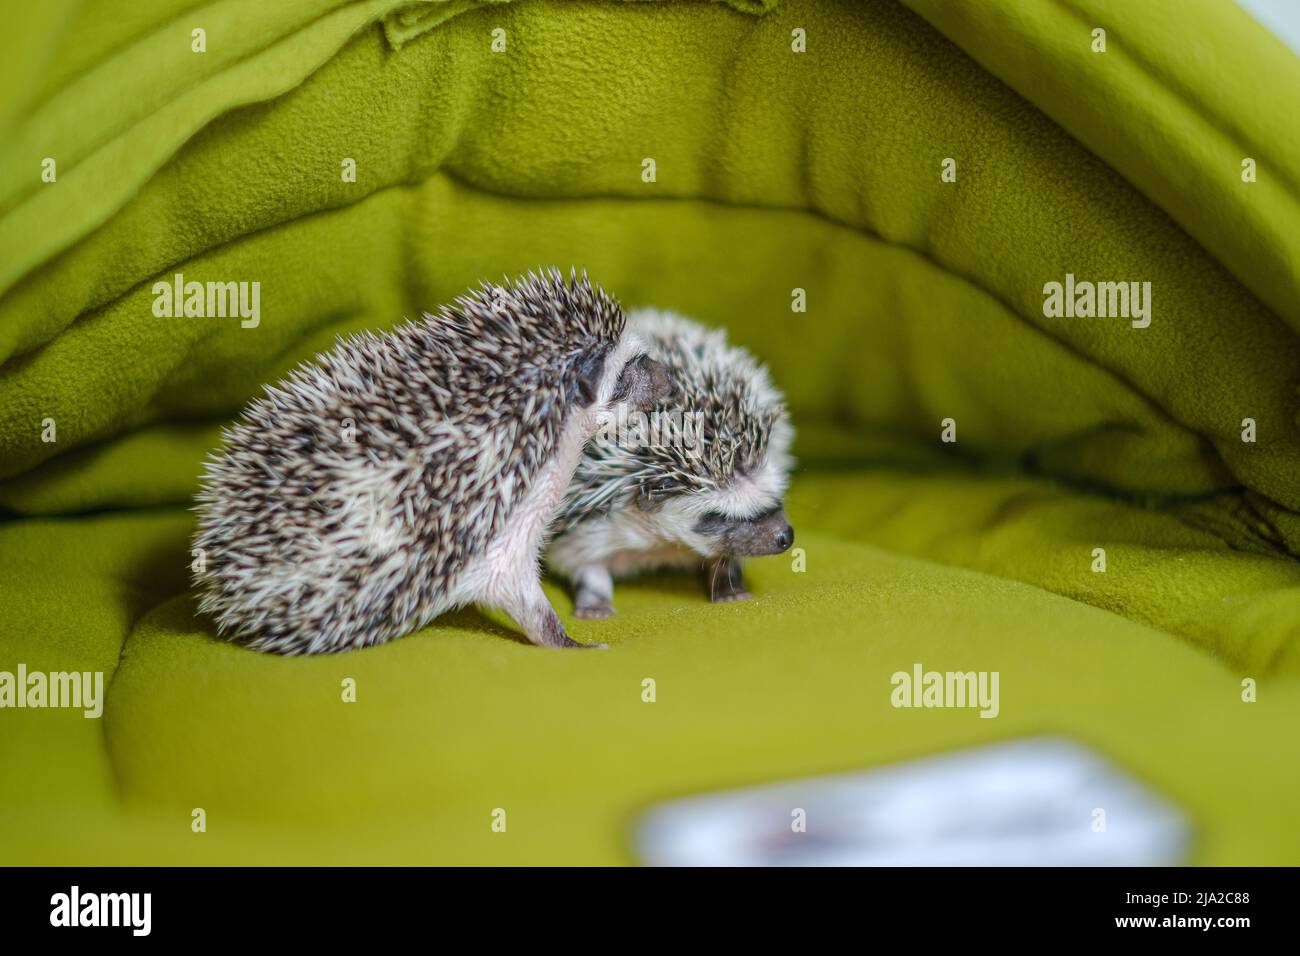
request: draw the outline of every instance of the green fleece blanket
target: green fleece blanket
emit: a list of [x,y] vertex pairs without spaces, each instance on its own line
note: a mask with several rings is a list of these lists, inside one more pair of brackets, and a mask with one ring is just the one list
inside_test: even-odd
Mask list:
[[[157,3],[46,4],[0,42],[11,81],[0,110],[0,476],[0,670],[104,670],[110,687],[101,720],[55,710],[0,710],[0,862],[629,862],[627,825],[647,804],[682,793],[883,762],[1047,730],[1088,742],[1180,804],[1198,829],[1193,862],[1300,862],[1300,837],[1289,824],[1299,791],[1300,437],[1296,422],[1300,332],[1296,58],[1234,5],[1206,0],[1136,5],[1102,0],[640,3],[172,0]],[[673,308],[720,326],[766,361],[788,395],[800,434],[790,508],[802,556],[753,562],[754,603],[713,608],[691,582],[665,575],[626,588],[612,622],[574,622],[558,589],[552,595],[576,638],[610,642],[607,655],[548,655],[513,642],[507,623],[467,611],[389,646],[324,660],[277,660],[219,642],[187,596],[189,503],[201,459],[258,387],[355,329],[389,326],[478,282],[542,264],[581,265],[627,304]],[[889,676],[913,666],[1002,672],[1000,717],[892,709]],[[177,283],[258,283],[257,310],[206,318],[167,307]],[[1052,309],[1050,287],[1123,282],[1144,290],[1144,312],[1088,316],[1082,298]],[[494,840],[489,813],[511,808],[510,837]],[[357,681],[357,703],[341,702],[340,681]],[[640,699],[647,675],[661,688],[654,705]],[[202,835],[190,830],[198,806],[212,822]]]

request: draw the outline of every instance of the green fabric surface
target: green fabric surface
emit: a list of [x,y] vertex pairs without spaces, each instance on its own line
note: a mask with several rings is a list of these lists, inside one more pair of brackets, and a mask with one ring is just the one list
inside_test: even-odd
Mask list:
[[[1300,231],[1300,138],[1300,85],[1296,81],[1295,54],[1235,3],[1216,0],[1135,3],[1124,0],[1019,0],[1015,3],[989,3],[982,0],[904,0],[912,8],[1140,188],[1230,269],[1249,289],[1295,329],[1300,329],[1300,252],[1294,238]],[[1088,41],[1094,28],[1107,29],[1106,53],[1094,53]],[[1254,158],[1259,179],[1251,184],[1243,183],[1241,161]]]
[[[755,602],[725,607],[707,605],[692,582],[667,575],[620,588],[618,624],[574,620],[562,595],[550,590],[575,638],[610,640],[608,654],[546,654],[524,645],[472,612],[453,616],[412,637],[361,653],[305,659],[256,655],[218,640],[194,615],[173,556],[185,547],[190,518],[177,510],[12,524],[0,530],[0,592],[25,609],[31,628],[8,639],[6,650],[33,667],[103,666],[113,677],[102,723],[67,712],[6,712],[0,755],[9,777],[0,829],[4,862],[335,863],[631,863],[628,827],[648,805],[683,793],[876,764],[1033,733],[1063,733],[1096,747],[1183,808],[1196,830],[1191,863],[1293,863],[1300,854],[1293,799],[1300,781],[1299,701],[1295,676],[1237,669],[1146,626],[1029,586],[905,557],[848,539],[807,507],[842,495],[842,486],[809,479],[793,495],[810,564],[799,574],[782,558],[751,564]],[[889,706],[889,675],[918,661],[929,667],[997,669],[1001,674],[1001,715],[985,721],[969,710],[899,711]],[[1238,680],[1249,672],[1259,679],[1259,702],[1242,704]],[[869,507],[897,506],[866,483],[854,493]],[[357,703],[341,703],[341,680],[357,681]],[[191,810],[207,811],[207,832],[190,832]],[[1039,531],[1035,543],[1066,550],[1072,543]],[[641,681],[656,679],[657,702],[641,702]],[[497,807],[507,810],[506,834],[489,829]],[[1204,558],[1191,546],[1167,557]]]
[[[999,5],[919,1],[637,2],[179,1],[52,6],[0,44],[39,79],[0,89],[0,591],[0,669],[103,669],[112,681],[102,721],[60,711],[0,711],[0,862],[632,862],[627,826],[650,803],[684,793],[881,763],[1025,734],[1062,733],[1094,746],[1181,806],[1195,825],[1194,863],[1297,863],[1300,701],[1300,467],[1296,127],[1278,118],[1300,87],[1297,59],[1239,11],[1199,1],[1178,18],[1103,0]],[[794,412],[799,465],[788,506],[808,570],[783,557],[751,562],[754,603],[713,607],[684,576],[620,585],[613,621],[577,622],[558,587],[551,596],[576,639],[609,642],[606,655],[546,654],[517,642],[507,621],[468,610],[384,647],[327,659],[277,660],[218,641],[187,595],[189,506],[200,464],[221,429],[260,388],[354,329],[388,327],[487,279],[542,265],[581,266],[628,305],[669,307],[721,327],[770,365]],[[919,661],[932,668],[1002,671],[1002,715],[892,710],[888,676]],[[1153,322],[1045,317],[1043,283],[1080,279],[1152,282]],[[152,287],[180,272],[187,281],[260,281],[262,319],[156,317]],[[1108,53],[1089,51],[1092,23],[1108,28]],[[490,832],[493,807],[508,809],[508,836]],[[1241,157],[1259,160],[1259,182],[1240,181]],[[190,809],[208,809],[208,833],[190,832]],[[342,678],[358,680],[358,703],[340,702]],[[192,28],[207,29],[207,53],[190,52]],[[40,181],[45,156],[58,159],[57,183]],[[1241,702],[1245,677],[1259,681],[1258,703]],[[639,697],[646,676],[660,685],[655,705]],[[1245,417],[1257,421],[1258,442],[1240,440]]]

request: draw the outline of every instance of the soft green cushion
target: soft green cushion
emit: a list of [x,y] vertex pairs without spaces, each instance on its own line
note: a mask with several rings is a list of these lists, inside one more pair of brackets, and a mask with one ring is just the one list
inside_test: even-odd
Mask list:
[[[977,2],[657,3],[441,3],[223,1],[61,11],[22,21],[43,80],[0,107],[0,450],[0,669],[104,669],[112,682],[103,722],[57,711],[0,711],[0,860],[32,862],[614,862],[630,860],[626,827],[650,802],[687,792],[873,764],[1029,733],[1066,733],[1094,746],[1185,808],[1197,830],[1196,863],[1297,862],[1300,838],[1288,824],[1299,791],[1300,444],[1296,416],[1296,134],[1236,80],[1218,89],[1204,63],[1250,66],[1291,98],[1300,67],[1268,34],[1228,4],[1196,3],[1169,34],[1164,21],[1103,0],[1024,4],[1014,16]],[[187,595],[189,502],[201,458],[257,388],[353,329],[389,326],[484,279],[550,263],[582,266],[628,304],[674,308],[721,326],[770,364],[795,413],[801,462],[789,503],[807,570],[785,557],[752,562],[753,604],[710,607],[694,581],[666,576],[620,588],[612,622],[574,622],[560,590],[551,594],[577,639],[609,641],[608,654],[547,654],[514,641],[508,622],[467,611],[380,649],[314,660],[267,658],[218,641]],[[1002,714],[891,709],[889,675],[918,661],[933,669],[1002,671]],[[1152,282],[1153,323],[1045,317],[1043,283],[1078,278]],[[152,286],[180,271],[186,280],[261,281],[261,322],[154,316]],[[1109,29],[1108,52],[1090,51],[1092,23]],[[509,835],[491,834],[493,808],[508,809]],[[1259,159],[1259,182],[1241,182],[1243,156]],[[208,810],[208,833],[190,833],[192,808]],[[207,28],[208,53],[190,52],[192,28]],[[43,157],[58,159],[58,182],[40,182]],[[358,680],[358,703],[339,700],[344,676]],[[657,680],[658,702],[641,703],[643,678]],[[939,442],[942,420],[955,420],[957,443]],[[1246,677],[1259,682],[1258,703],[1240,699]],[[1258,442],[1241,442],[1242,419],[1256,420]],[[939,178],[944,158],[957,160],[957,182]]]
[[[469,611],[412,637],[362,653],[314,658],[260,656],[217,640],[184,596],[152,603],[182,583],[171,556],[183,551],[190,519],[177,511],[29,523],[0,530],[0,594],[27,622],[5,650],[42,667],[111,667],[124,640],[102,723],[68,712],[9,711],[0,751],[8,777],[0,834],[6,862],[600,863],[629,861],[628,827],[649,804],[688,792],[864,766],[1021,735],[1066,734],[1096,747],[1184,809],[1197,834],[1191,860],[1200,863],[1287,863],[1300,858],[1300,836],[1292,824],[1300,761],[1295,670],[1269,677],[1246,661],[1218,660],[1162,632],[1039,589],[879,550],[813,507],[851,493],[868,508],[915,504],[901,485],[892,500],[866,480],[809,478],[792,495],[809,564],[801,575],[779,559],[753,563],[754,603],[718,607],[703,602],[694,583],[667,576],[620,589],[617,622],[576,622],[559,591],[551,592],[575,638],[611,642],[609,653],[546,653],[524,645]],[[1001,715],[985,721],[972,710],[894,710],[888,676],[917,662],[934,668],[999,670]],[[1238,680],[1244,673],[1260,676],[1259,703],[1242,704]],[[1042,551],[1067,552],[1072,544],[1040,531],[1034,540]],[[996,538],[1017,533],[1012,520],[984,524]],[[207,833],[190,832],[191,811],[207,812]],[[508,811],[505,835],[490,830],[495,808]],[[357,681],[357,703],[342,703],[342,680]],[[1196,560],[1198,548],[1169,549],[1168,560]],[[642,680],[656,680],[656,703],[642,703]]]

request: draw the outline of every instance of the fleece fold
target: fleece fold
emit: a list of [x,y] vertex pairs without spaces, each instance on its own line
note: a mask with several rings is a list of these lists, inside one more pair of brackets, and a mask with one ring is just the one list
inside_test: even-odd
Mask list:
[[[1131,181],[1178,222],[1293,329],[1300,330],[1300,188],[1300,87],[1295,54],[1236,3],[1217,0],[1135,3],[1118,0],[1030,0],[1009,4],[964,0],[904,0],[913,9]],[[1093,38],[1096,30],[1105,31],[1103,51]]]

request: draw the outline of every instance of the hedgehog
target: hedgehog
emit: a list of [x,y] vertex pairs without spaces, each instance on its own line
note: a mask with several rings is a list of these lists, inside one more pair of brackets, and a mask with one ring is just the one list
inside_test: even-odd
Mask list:
[[219,633],[257,650],[286,654],[328,653],[376,645],[415,631],[446,611],[472,604],[504,611],[534,645],[583,648],[569,637],[539,585],[539,554],[546,528],[566,490],[586,442],[619,407],[650,409],[671,389],[663,366],[649,358],[616,301],[586,277],[551,268],[501,285],[485,284],[417,321],[406,321],[387,332],[352,334],[250,403],[205,466],[197,498],[200,611],[215,617]]
[[612,615],[614,579],[658,567],[701,567],[709,600],[717,603],[751,598],[742,574],[742,558],[783,553],[795,538],[782,501],[793,462],[789,452],[793,431],[782,395],[774,386],[766,369],[743,349],[729,345],[722,330],[710,330],[676,313],[643,308],[629,314],[628,324],[646,343],[649,356],[667,368],[671,394],[647,416],[623,420],[619,429],[605,428],[588,444],[553,523],[546,559],[549,568],[572,583],[576,616],[591,620]]

